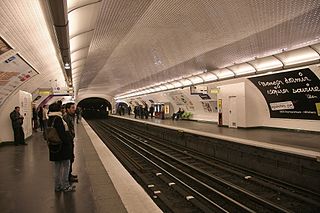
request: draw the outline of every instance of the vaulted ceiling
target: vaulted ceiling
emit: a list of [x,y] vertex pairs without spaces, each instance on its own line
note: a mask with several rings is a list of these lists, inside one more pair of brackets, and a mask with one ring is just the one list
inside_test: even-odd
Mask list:
[[84,90],[88,88],[102,89],[106,94],[115,95],[133,89],[168,80],[182,76],[214,69],[250,60],[256,57],[261,57],[309,45],[320,41],[320,0],[196,0],[103,0],[101,4],[87,59],[81,76],[79,88]]
[[[79,92],[92,93],[101,93],[112,96],[131,90],[174,79],[179,77],[211,70],[250,60],[256,57],[261,57],[314,44],[320,42],[320,0],[315,0],[67,0],[69,25],[70,47],[74,85]],[[47,1],[15,0],[2,0],[0,4],[0,36],[40,73],[25,87],[29,91],[33,91],[36,87],[47,86],[53,81],[57,79],[60,87],[65,85],[62,63],[48,7]]]

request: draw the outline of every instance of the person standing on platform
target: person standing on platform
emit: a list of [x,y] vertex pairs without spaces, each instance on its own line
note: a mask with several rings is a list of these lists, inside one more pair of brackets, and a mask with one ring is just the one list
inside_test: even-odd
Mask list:
[[55,166],[55,191],[58,192],[62,191],[65,192],[70,192],[75,191],[75,187],[70,184],[68,179],[70,166],[70,160],[72,157],[72,146],[69,135],[68,131],[68,127],[67,123],[63,120],[61,108],[63,106],[57,103],[54,103],[49,106],[49,114],[48,127],[47,131],[49,131],[49,128],[55,128],[56,134],[60,140],[62,144],[54,145],[50,145],[50,137],[48,133],[49,155],[49,160],[54,162]]
[[125,108],[122,104],[121,109],[121,114],[124,115],[125,113]]
[[37,114],[39,119],[40,129],[42,131],[44,131],[43,116],[43,107],[39,107],[39,110]]
[[134,109],[134,117],[137,118],[138,114],[138,106],[135,106]]
[[145,103],[144,112],[145,118],[148,119],[149,113],[148,109],[148,105],[146,104]]
[[79,105],[76,109],[76,114],[77,124],[78,124],[80,120],[81,122],[82,114],[82,110],[80,106]]
[[76,108],[74,103],[67,103],[65,106],[66,109],[66,113],[63,117],[64,121],[67,123],[69,131],[68,130],[68,135],[69,139],[72,143],[71,144],[72,146],[70,163],[69,176],[69,181],[72,182],[78,182],[77,175],[73,175],[72,172],[72,165],[74,161],[74,143],[75,133],[74,124],[75,118]]
[[143,119],[144,117],[142,116],[144,116],[142,104],[141,106],[140,104],[138,109],[140,110],[138,110],[140,118]]
[[132,109],[131,106],[128,106],[128,114],[130,117]]
[[33,106],[32,111],[32,117],[33,129],[36,133],[37,132],[38,126],[38,118],[37,111],[35,106]]
[[22,126],[24,117],[20,114],[20,107],[16,106],[14,110],[10,113],[10,118],[12,122],[12,126],[14,134],[14,145],[16,145],[16,146],[20,144],[24,145],[28,145],[25,143],[23,127]]
[[154,112],[154,107],[155,106],[151,105],[149,111],[150,111],[150,115],[152,119],[154,115],[153,116]]
[[46,131],[48,124],[48,118],[49,120],[48,113],[48,105],[44,105],[43,108],[43,117],[42,115],[43,121],[43,129],[44,127],[43,134],[45,141],[46,139]]

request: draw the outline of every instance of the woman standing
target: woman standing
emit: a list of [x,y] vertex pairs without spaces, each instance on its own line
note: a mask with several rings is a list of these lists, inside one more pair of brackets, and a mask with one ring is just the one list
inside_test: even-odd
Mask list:
[[62,118],[61,105],[54,103],[49,106],[49,113],[48,128],[55,128],[61,142],[61,144],[57,145],[49,145],[49,157],[51,162],[52,160],[55,164],[55,191],[57,192],[61,191],[68,192],[75,191],[75,186],[70,185],[69,180],[70,159],[72,158],[72,143],[69,138],[66,131],[68,131],[68,127]]

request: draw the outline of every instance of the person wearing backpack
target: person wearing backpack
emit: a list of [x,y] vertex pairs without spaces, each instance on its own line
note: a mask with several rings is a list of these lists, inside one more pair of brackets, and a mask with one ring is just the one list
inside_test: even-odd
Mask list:
[[69,180],[70,160],[72,157],[72,143],[68,134],[68,127],[67,123],[63,119],[61,109],[61,104],[54,103],[49,106],[49,112],[48,116],[49,116],[47,132],[47,140],[49,151],[49,160],[54,162],[55,172],[55,191],[58,192],[62,191],[65,192],[70,192],[75,191],[75,186],[70,185]]

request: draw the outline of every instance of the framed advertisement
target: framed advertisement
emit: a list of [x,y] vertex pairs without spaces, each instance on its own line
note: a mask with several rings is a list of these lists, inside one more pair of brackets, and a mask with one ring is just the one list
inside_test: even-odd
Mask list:
[[271,119],[272,118],[304,119],[315,120],[320,120],[319,110],[320,96],[320,81],[317,75],[313,71],[308,68],[297,70],[250,78],[249,79],[260,91],[264,97],[268,106]]

